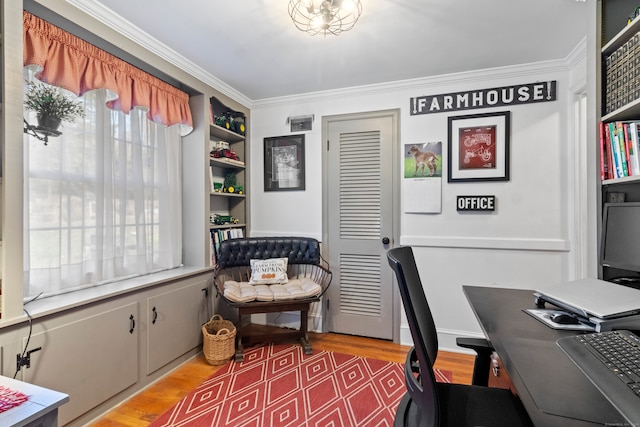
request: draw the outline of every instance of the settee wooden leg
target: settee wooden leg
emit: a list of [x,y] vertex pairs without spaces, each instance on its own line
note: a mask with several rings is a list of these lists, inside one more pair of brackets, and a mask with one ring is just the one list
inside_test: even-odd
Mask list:
[[305,355],[312,355],[313,353],[312,346],[310,342],[306,338],[302,338],[300,339],[302,348]]
[[243,362],[244,358],[244,349],[242,339],[242,314],[239,314],[239,319],[238,324],[236,328],[236,349],[234,358],[235,362]]
[[308,310],[301,310],[300,330],[301,336],[300,340],[303,351],[305,355],[312,355],[313,353],[312,346],[309,340],[308,335]]
[[236,348],[234,359],[235,362],[240,363],[244,361],[244,350],[241,337],[237,337]]

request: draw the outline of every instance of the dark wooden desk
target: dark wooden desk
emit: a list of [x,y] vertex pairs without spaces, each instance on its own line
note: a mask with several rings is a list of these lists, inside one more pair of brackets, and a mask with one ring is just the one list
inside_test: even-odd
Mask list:
[[535,308],[533,295],[534,291],[470,286],[464,286],[463,290],[486,336],[491,342],[502,361],[507,372],[535,426],[592,426],[597,425],[624,426],[628,424],[618,412],[569,359],[555,343],[558,338],[569,335],[574,335],[579,332],[553,330],[522,310],[528,308]]

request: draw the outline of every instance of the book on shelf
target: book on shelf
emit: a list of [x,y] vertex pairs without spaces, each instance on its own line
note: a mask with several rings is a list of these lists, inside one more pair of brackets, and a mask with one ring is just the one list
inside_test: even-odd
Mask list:
[[601,162],[600,167],[601,177],[604,179],[613,179],[631,176],[640,176],[640,120],[636,121],[618,121],[605,123],[601,123],[600,130],[600,156]]
[[209,237],[209,250],[211,254],[211,265],[216,265],[216,253],[215,244],[213,239],[213,235],[212,233]]
[[606,156],[606,164],[607,179],[612,179],[615,175],[615,165],[613,152],[612,147],[610,134],[608,124],[602,123],[603,140],[604,146],[603,150]]
[[215,265],[215,261],[217,258],[221,242],[226,240],[238,238],[244,238],[244,233],[243,228],[239,227],[234,228],[220,229],[212,229],[210,232],[211,251],[211,255],[212,265]]
[[639,143],[638,130],[638,124],[632,121],[628,125],[628,135],[630,143],[630,149],[629,147],[630,155],[629,155],[631,166],[631,176],[640,176],[640,155],[638,141]]
[[622,165],[622,159],[620,151],[620,146],[617,135],[617,127],[615,122],[608,123],[610,138],[610,143],[612,151],[613,160],[614,166],[614,178],[620,178],[624,176]]
[[605,139],[604,135],[605,129],[605,124],[602,122],[600,122],[599,130],[600,144],[600,168],[601,180],[605,180],[609,178],[608,171],[608,156],[605,147]]
[[620,149],[622,164],[623,176],[629,176],[629,163],[628,142],[627,133],[625,130],[625,124],[626,124],[628,128],[628,124],[622,122],[617,122],[617,133],[618,141],[620,145]]

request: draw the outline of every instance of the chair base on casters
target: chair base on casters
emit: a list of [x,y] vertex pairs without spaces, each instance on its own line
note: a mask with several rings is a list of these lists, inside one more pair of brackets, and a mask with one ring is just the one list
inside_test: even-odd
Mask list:
[[[474,426],[497,427],[513,427],[520,426],[531,427],[532,424],[522,405],[508,390],[491,388],[479,386],[469,386],[457,384],[438,384],[439,394],[444,400],[444,409],[441,413],[440,425],[444,427],[465,427]],[[419,408],[407,391],[403,396],[399,404],[394,420],[394,427],[423,427],[427,420],[422,420]],[[470,394],[469,387],[473,388]]]

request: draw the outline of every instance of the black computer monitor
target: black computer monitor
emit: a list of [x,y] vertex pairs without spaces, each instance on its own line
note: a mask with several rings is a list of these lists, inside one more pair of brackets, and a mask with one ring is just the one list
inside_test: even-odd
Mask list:
[[628,270],[632,276],[637,276],[640,271],[640,202],[629,202],[627,203],[605,203],[603,210],[603,218],[601,240],[601,245],[600,262],[603,267],[608,267],[617,269]]

